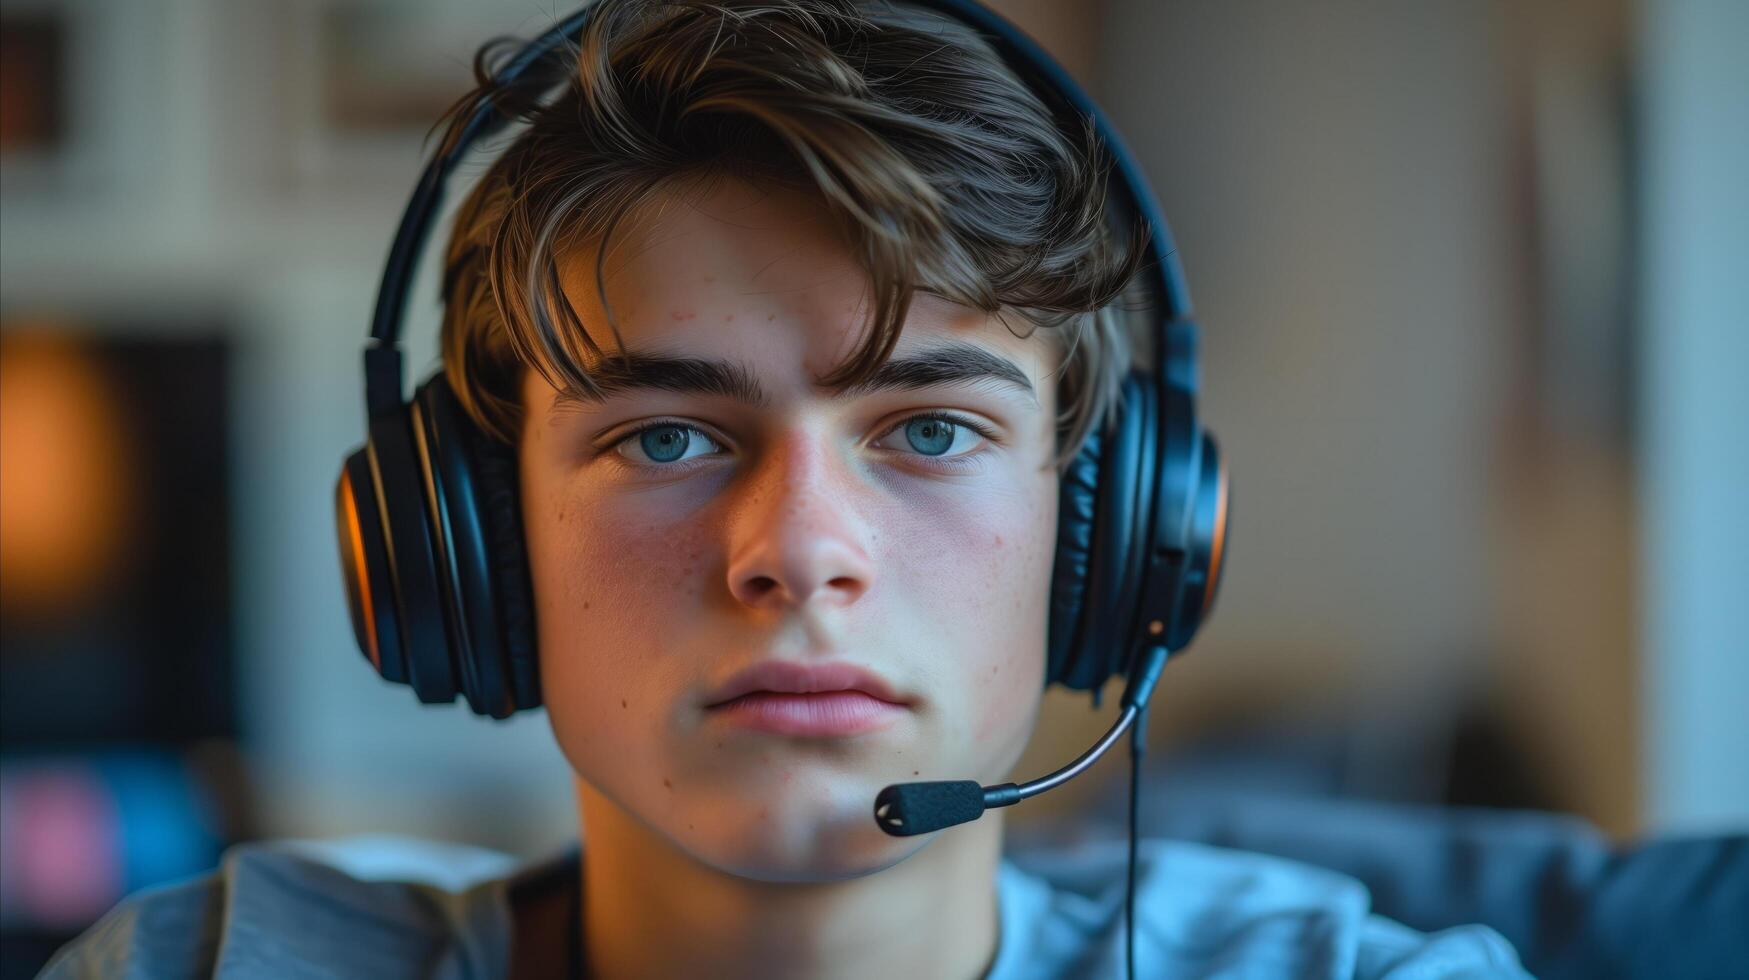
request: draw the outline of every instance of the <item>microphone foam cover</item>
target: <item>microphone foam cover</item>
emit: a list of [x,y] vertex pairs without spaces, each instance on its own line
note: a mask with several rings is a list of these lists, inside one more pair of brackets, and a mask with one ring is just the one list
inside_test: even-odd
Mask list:
[[969,780],[908,783],[889,785],[877,796],[874,809],[875,819],[882,830],[893,836],[909,836],[928,833],[975,819],[985,810],[983,789],[978,782]]

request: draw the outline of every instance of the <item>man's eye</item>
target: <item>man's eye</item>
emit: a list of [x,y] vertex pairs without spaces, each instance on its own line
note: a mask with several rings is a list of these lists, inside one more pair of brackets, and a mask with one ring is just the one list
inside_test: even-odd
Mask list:
[[[969,455],[990,435],[970,420],[935,414],[926,414],[912,417],[896,425],[873,444],[877,447],[933,458],[952,458]],[[649,467],[663,467],[723,451],[722,447],[703,431],[693,426],[671,422],[659,422],[637,430],[623,437],[614,447],[615,451],[634,464]]]
[[616,450],[623,456],[641,465],[662,465],[676,463],[717,451],[721,448],[707,435],[697,428],[675,423],[659,423],[629,434],[616,445]]
[[959,456],[976,448],[980,440],[987,437],[977,427],[966,421],[938,415],[922,415],[910,418],[896,426],[874,444],[878,447],[907,451],[930,457]]

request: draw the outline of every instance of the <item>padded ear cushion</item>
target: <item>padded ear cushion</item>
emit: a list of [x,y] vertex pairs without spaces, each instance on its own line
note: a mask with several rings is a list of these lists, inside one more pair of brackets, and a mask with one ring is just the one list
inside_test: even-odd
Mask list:
[[1125,379],[1122,417],[1103,459],[1100,489],[1081,638],[1087,652],[1082,656],[1085,688],[1097,693],[1113,674],[1122,673],[1133,650],[1149,527],[1155,511],[1155,469],[1158,452],[1157,396],[1152,375],[1133,371]]
[[497,449],[464,412],[441,371],[418,389],[413,408],[429,477],[427,481],[448,630],[466,697],[474,711],[502,719],[519,708],[539,704],[530,631],[526,563],[517,510],[514,456],[509,449]]
[[532,593],[521,514],[519,468],[515,451],[476,429],[470,421],[468,428],[477,490],[476,499],[486,538],[500,631],[514,711],[533,708],[542,705]]
[[1068,683],[1066,679],[1076,666],[1076,641],[1080,634],[1097,501],[1101,460],[1106,433],[1097,428],[1088,434],[1082,448],[1060,477],[1057,535],[1050,599],[1046,683]]
[[1149,497],[1153,474],[1153,395],[1146,374],[1133,372],[1124,380],[1118,417],[1110,433],[1085,458],[1098,475],[1090,485],[1084,472],[1065,472],[1060,491],[1058,552],[1053,573],[1051,679],[1073,690],[1099,691],[1110,676],[1121,669],[1137,604],[1134,585],[1140,578],[1137,520],[1147,520],[1152,508]]

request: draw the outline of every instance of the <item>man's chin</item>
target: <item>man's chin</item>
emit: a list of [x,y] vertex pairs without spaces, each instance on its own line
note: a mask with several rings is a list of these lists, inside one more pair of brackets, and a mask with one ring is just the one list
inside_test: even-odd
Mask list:
[[825,840],[816,841],[814,846],[804,849],[789,847],[780,842],[768,842],[767,846],[735,849],[710,862],[724,872],[749,880],[772,883],[819,884],[853,880],[884,871],[898,864],[921,848],[928,838],[893,838],[876,831],[877,840],[869,840],[865,834],[847,835],[841,848]]
[[709,830],[701,823],[689,835],[695,856],[724,871],[751,880],[791,883],[844,881],[888,869],[919,849],[928,838],[896,838],[881,832],[871,816],[872,792],[867,800],[841,801],[831,806],[822,805],[821,798],[748,800],[719,809]]

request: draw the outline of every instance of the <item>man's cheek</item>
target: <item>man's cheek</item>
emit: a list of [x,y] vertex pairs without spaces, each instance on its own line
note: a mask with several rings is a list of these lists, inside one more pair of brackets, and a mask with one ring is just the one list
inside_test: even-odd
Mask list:
[[602,733],[641,731],[659,699],[649,684],[664,673],[658,660],[668,643],[661,631],[672,619],[672,600],[639,583],[660,571],[628,560],[615,565],[593,547],[549,550],[547,574],[537,583],[537,614],[544,699],[553,713],[569,715],[567,727],[582,736],[581,728],[592,729],[591,738]]
[[973,682],[972,711],[977,720],[974,730],[974,739],[978,744],[1003,745],[1012,738],[1024,741],[1030,732],[1031,720],[1043,687],[1043,655],[1030,649],[1015,649],[987,663]]
[[654,644],[663,628],[674,626],[685,605],[698,600],[708,557],[697,535],[684,526],[655,526],[605,519],[588,524],[560,528],[553,576],[564,583],[561,617],[587,630],[585,635],[618,637],[631,643],[625,652]]

